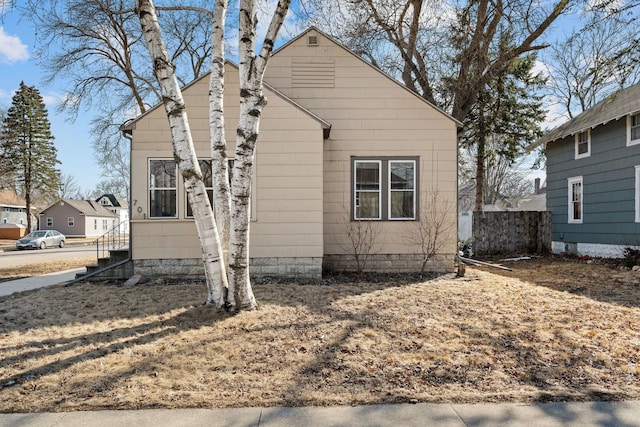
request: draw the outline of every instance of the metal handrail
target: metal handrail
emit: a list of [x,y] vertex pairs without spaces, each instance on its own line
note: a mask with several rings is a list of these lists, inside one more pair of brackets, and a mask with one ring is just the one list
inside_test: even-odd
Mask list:
[[93,242],[96,246],[97,261],[101,258],[105,258],[108,251],[120,249],[127,247],[128,249],[130,224],[129,220],[123,221],[101,236]]

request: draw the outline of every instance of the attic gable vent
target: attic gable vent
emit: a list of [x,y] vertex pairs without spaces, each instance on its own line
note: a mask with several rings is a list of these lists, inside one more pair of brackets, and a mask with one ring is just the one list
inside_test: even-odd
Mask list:
[[311,46],[318,46],[319,42],[318,37],[314,35],[309,35],[307,41],[308,39],[308,45]]

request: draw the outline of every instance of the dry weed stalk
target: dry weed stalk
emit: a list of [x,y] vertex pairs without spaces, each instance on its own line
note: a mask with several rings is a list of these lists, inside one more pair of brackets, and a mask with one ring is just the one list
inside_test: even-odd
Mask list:
[[440,197],[439,192],[436,190],[427,193],[421,203],[420,216],[414,221],[408,222],[401,236],[402,241],[406,244],[418,248],[422,256],[421,274],[425,272],[426,266],[429,260],[438,254],[447,241],[451,239],[455,236],[456,228],[456,223],[448,218],[452,211],[452,204],[449,199],[444,199]]
[[352,255],[356,264],[357,273],[360,274],[364,271],[379,237],[380,233],[377,222],[366,220],[352,220],[347,217],[344,223],[344,230],[347,237],[347,243],[343,244],[343,249]]

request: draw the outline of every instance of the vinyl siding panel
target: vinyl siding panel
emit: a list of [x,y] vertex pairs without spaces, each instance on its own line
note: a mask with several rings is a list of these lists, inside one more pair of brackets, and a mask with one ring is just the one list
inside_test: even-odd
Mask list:
[[[256,152],[255,178],[253,183],[250,252],[252,257],[293,257],[298,256],[321,257],[323,249],[322,198],[323,131],[319,121],[270,90],[265,88],[268,103],[263,112]],[[146,219],[148,212],[148,161],[152,158],[173,158],[167,121],[162,108],[155,108],[136,123],[132,156],[132,181],[133,259],[201,258],[195,227],[191,219],[186,218],[186,194],[181,179],[178,180],[177,201],[178,219]],[[197,153],[200,158],[210,158],[208,126],[208,77],[185,87],[184,95]],[[238,86],[237,69],[229,64],[226,71],[225,128],[229,146],[228,153],[232,156],[238,120]]]
[[[442,205],[448,202],[453,208],[447,220],[455,227],[456,220],[457,164],[456,125],[452,119],[345,49],[317,33],[319,46],[307,46],[306,37],[301,37],[274,54],[266,71],[265,80],[332,125],[330,138],[324,142],[324,196],[323,200],[325,245],[325,254],[345,254],[349,252],[345,229],[350,220],[351,198],[351,157],[392,157],[418,158],[421,195],[417,198],[427,199],[427,190],[437,190]],[[406,245],[400,236],[411,226],[407,221],[380,221],[372,223],[380,233],[373,253],[387,254],[392,253],[402,254],[420,252],[417,248]],[[326,71],[326,58],[333,58],[335,66],[335,87],[300,87],[292,80],[292,71],[299,62],[323,64],[322,69]],[[456,242],[455,233],[443,249],[443,253],[454,255]]]

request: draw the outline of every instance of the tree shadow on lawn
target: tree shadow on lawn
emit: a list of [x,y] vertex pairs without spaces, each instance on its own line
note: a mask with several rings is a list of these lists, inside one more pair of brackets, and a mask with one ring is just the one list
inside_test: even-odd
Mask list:
[[[430,402],[461,402],[465,403],[517,401],[521,402],[606,401],[636,398],[640,390],[636,387],[627,394],[623,382],[607,384],[605,378],[616,374],[616,370],[595,359],[590,347],[561,333],[564,325],[558,325],[559,333],[549,352],[563,352],[561,360],[554,360],[554,355],[544,356],[549,343],[540,343],[532,332],[550,327],[536,317],[509,318],[509,311],[497,313],[487,305],[478,304],[477,310],[465,313],[465,308],[449,307],[450,313],[443,315],[452,323],[429,330],[428,322],[421,323],[419,318],[411,317],[420,324],[402,324],[402,312],[386,313],[385,301],[354,311],[333,306],[340,297],[329,289],[318,293],[318,299],[314,301],[314,309],[331,315],[325,322],[335,325],[332,339],[318,347],[314,359],[297,368],[298,380],[292,383],[284,394],[286,406],[312,406],[321,395],[335,396],[335,403],[344,405]],[[395,348],[390,347],[374,354],[374,343],[368,348],[362,342],[373,330],[393,343]],[[435,315],[442,307],[425,307],[424,316]],[[623,374],[634,383],[640,376]],[[402,286],[397,288],[398,299],[405,291]],[[470,292],[469,299],[483,298]],[[463,287],[464,281],[449,281]],[[417,286],[429,287],[431,283],[426,282]],[[395,289],[379,289],[387,293]],[[519,330],[514,331],[514,321]]]
[[510,278],[519,278],[554,290],[583,296],[600,302],[611,303],[633,308],[640,307],[640,272],[618,269],[614,261],[603,259],[588,260],[574,257],[546,256],[527,260],[501,262],[495,261],[501,265],[513,269],[509,271],[488,267],[475,267],[488,272]]
[[[12,334],[11,343],[6,342],[0,348],[0,394],[41,378],[62,373],[78,364],[99,360],[113,354],[155,343],[204,327],[213,327],[228,319],[237,318],[243,314],[234,316],[210,306],[203,306],[202,302],[206,296],[204,284],[158,285],[143,285],[132,287],[110,284],[85,282],[69,287],[55,286],[14,294],[0,299],[0,336]],[[100,389],[108,389],[110,384],[121,383],[138,372],[147,372],[164,359],[171,356],[169,352],[141,358],[133,363],[126,371],[100,377],[99,382],[94,375],[90,381],[98,381]],[[298,298],[292,298],[287,292],[289,285],[281,285],[287,287],[277,292],[279,303],[292,305],[305,304]],[[156,407],[163,404],[142,402],[137,407]],[[40,407],[36,410],[55,411],[60,409],[54,406]],[[350,295],[369,290],[354,287],[354,292],[346,291]],[[388,284],[378,284],[372,290],[384,289]],[[268,327],[273,331],[276,327],[272,324]],[[114,404],[106,404],[107,409]]]
[[[452,289],[465,301],[482,300],[482,293],[470,282],[448,278],[441,282],[437,279],[418,283],[358,283],[333,286],[319,285],[274,284],[253,286],[262,310],[231,315],[201,304],[205,296],[204,284],[121,286],[84,283],[67,288],[51,287],[0,299],[0,327],[0,334],[24,333],[27,339],[10,348],[0,346],[0,351],[12,354],[0,360],[0,371],[20,373],[0,375],[0,396],[39,377],[63,372],[77,364],[99,361],[114,353],[133,350],[169,339],[194,340],[181,347],[172,346],[134,358],[115,372],[105,371],[86,379],[78,378],[74,387],[50,404],[39,404],[37,411],[96,409],[214,406],[230,404],[189,398],[177,403],[158,398],[136,401],[95,400],[93,395],[106,392],[142,372],[148,377],[177,365],[170,359],[178,353],[205,352],[186,361],[209,375],[212,382],[200,385],[205,388],[228,387],[249,389],[261,381],[270,384],[266,372],[286,370],[281,384],[273,387],[271,399],[229,397],[232,406],[290,406],[422,402],[468,402],[485,401],[615,400],[627,397],[605,387],[589,389],[588,384],[597,384],[600,378],[576,374],[576,380],[561,382],[566,363],[561,368],[541,364],[536,341],[525,333],[541,326],[529,319],[521,319],[520,332],[516,332],[488,306],[471,306],[476,312],[454,302],[424,300],[427,295]],[[63,327],[69,324],[91,326],[94,322],[102,326],[83,332],[82,327],[61,338],[51,334],[32,335],[30,330]],[[580,345],[566,339],[561,345],[575,356],[568,361],[579,367],[591,363]],[[488,383],[486,377],[498,370],[507,378],[504,391]],[[159,385],[171,390],[175,375]],[[200,328],[207,328],[200,336],[186,335]],[[248,374],[241,373],[237,366],[245,366]],[[230,349],[225,353],[215,353],[221,347]],[[512,355],[505,363],[499,355]],[[518,394],[519,387],[528,389],[525,394]],[[439,318],[449,319],[447,324],[438,323]],[[553,388],[554,381],[560,381],[560,387]],[[24,363],[27,369],[14,368]]]

